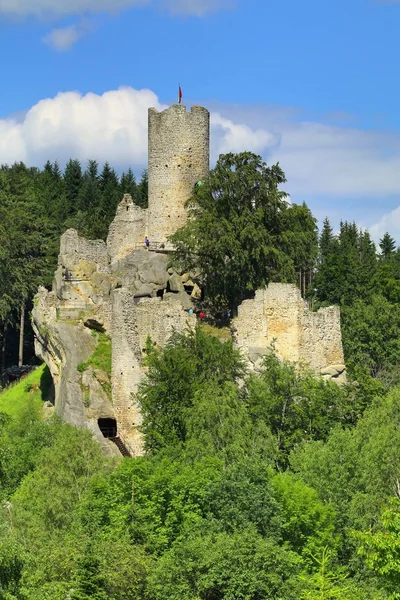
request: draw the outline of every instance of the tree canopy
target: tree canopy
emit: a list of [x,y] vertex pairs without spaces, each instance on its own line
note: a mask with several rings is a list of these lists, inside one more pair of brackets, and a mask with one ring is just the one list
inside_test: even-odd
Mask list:
[[291,206],[287,201],[287,194],[279,188],[286,180],[284,173],[278,164],[270,167],[258,156],[249,152],[221,155],[216,164],[201,186],[196,186],[187,204],[189,219],[186,225],[170,237],[176,248],[175,259],[187,268],[196,270],[204,281],[207,295],[216,307],[227,306],[236,307],[242,300],[270,281],[295,281],[298,269],[312,264],[317,248],[316,223],[307,206]]

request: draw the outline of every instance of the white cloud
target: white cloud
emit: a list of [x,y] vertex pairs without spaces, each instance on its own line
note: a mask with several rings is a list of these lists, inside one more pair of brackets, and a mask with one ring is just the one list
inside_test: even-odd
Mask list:
[[215,160],[219,154],[223,154],[229,152],[239,152],[247,150],[260,154],[264,152],[268,147],[272,147],[277,141],[276,136],[264,129],[253,129],[242,123],[234,123],[233,121],[223,117],[218,113],[212,113],[210,118],[213,135],[212,160]]
[[400,181],[398,174],[400,167],[400,134],[389,133],[385,134],[373,131],[335,127],[326,124],[305,122],[301,123],[291,122],[281,125],[279,145],[268,155],[271,161],[279,160],[289,179],[294,194],[325,195],[336,197],[383,197],[400,193]]
[[[233,8],[238,0],[0,0],[0,16],[21,19],[28,17],[38,18],[50,22],[57,22],[68,17],[88,16],[100,13],[106,13],[115,14],[125,9],[146,6],[161,10],[166,10],[172,15],[184,15],[198,17],[202,17],[209,13],[225,9]],[[68,26],[61,26],[50,31],[42,40],[58,51],[68,51],[82,36],[87,33],[87,29],[79,24],[73,24]]]
[[172,14],[186,14],[201,17],[210,12],[216,12],[220,10],[233,8],[236,4],[236,0],[161,0],[161,7],[165,8]]
[[156,95],[150,90],[135,90],[131,88],[121,88],[98,95],[90,93],[83,96],[76,92],[59,93],[55,98],[42,100],[27,111],[22,120],[0,120],[0,163],[10,163],[21,160],[34,165],[42,165],[47,158],[64,162],[73,156],[84,160],[92,157],[101,161],[109,160],[114,165],[124,166],[130,164],[134,166],[144,165],[147,157],[147,108],[153,106],[160,110],[166,108],[159,101]]
[[373,226],[369,228],[370,233],[372,238],[377,242],[381,239],[386,232],[389,232],[391,236],[395,238],[399,244],[400,240],[400,206],[391,211],[383,215]]
[[[400,196],[400,134],[376,132],[312,122],[300,122],[292,111],[263,108],[238,110],[227,105],[211,113],[211,154],[213,162],[220,153],[250,150],[263,155],[269,163],[279,161],[287,176],[288,182],[285,187],[295,202],[305,200],[318,207],[319,197],[329,198],[331,214],[334,208],[335,199],[344,201],[349,199],[368,198],[377,205],[383,198]],[[77,92],[60,93],[56,97],[45,99],[33,106],[22,116],[0,120],[0,163],[10,163],[21,160],[30,165],[42,166],[48,158],[63,163],[71,157],[76,157],[84,161],[92,157],[101,162],[109,161],[118,168],[126,168],[129,164],[138,171],[147,163],[147,110],[151,105],[162,111],[164,107],[152,90],[137,90],[126,87],[99,95],[90,93],[83,96]],[[396,213],[387,217],[389,224],[394,224],[400,216]],[[385,224],[380,224],[381,229],[387,228]]]
[[234,0],[0,0],[0,14],[12,17],[16,16],[20,17],[31,16],[48,19],[55,18],[62,18],[66,16],[105,12],[113,13],[124,9],[148,5],[157,8],[164,8],[175,14],[185,14],[197,16],[202,16],[207,13],[234,6]]
[[[137,169],[145,166],[147,159],[147,108],[153,106],[159,110],[166,108],[151,90],[136,90],[126,87],[99,95],[90,93],[83,96],[76,92],[60,93],[54,98],[46,99],[33,106],[20,120],[14,119],[0,120],[0,163],[10,163],[20,160],[40,166],[48,159],[57,160],[61,163],[74,156],[82,160],[93,158],[103,162],[108,160],[118,167],[132,166]],[[236,123],[216,113],[211,116],[212,130],[212,156],[214,160],[221,152],[249,150],[260,153],[276,139],[268,131],[261,129],[254,129],[244,124]]]
[[131,7],[139,6],[148,3],[148,0],[0,0],[0,14],[7,16],[21,16],[19,17],[31,16],[48,19],[57,18],[88,13],[111,12],[117,11]]
[[81,24],[75,24],[68,26],[54,29],[43,38],[43,42],[60,52],[70,50],[75,43],[87,32],[87,28]]

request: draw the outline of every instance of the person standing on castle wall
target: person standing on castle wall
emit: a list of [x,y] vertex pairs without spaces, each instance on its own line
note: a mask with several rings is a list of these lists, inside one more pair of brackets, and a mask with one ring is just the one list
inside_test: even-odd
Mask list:
[[145,245],[148,250],[149,248],[149,240],[147,236],[145,236]]

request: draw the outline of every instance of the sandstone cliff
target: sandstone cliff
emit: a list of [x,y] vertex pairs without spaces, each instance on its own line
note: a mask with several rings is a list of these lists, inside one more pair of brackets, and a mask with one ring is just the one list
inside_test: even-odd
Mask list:
[[[56,411],[64,419],[74,425],[89,428],[108,453],[113,454],[119,453],[117,447],[104,436],[98,424],[102,420],[115,420],[117,433],[131,454],[142,454],[142,438],[138,430],[142,419],[135,400],[137,387],[145,371],[142,362],[147,338],[150,334],[154,343],[163,346],[175,330],[181,330],[194,325],[195,317],[187,311],[192,307],[192,298],[199,295],[199,287],[169,267],[167,254],[149,251],[141,246],[122,252],[118,244],[87,240],[70,228],[61,238],[59,259],[52,290],[39,289],[32,314],[36,352],[48,365],[54,381]],[[96,359],[101,344],[102,354],[110,353],[110,368],[96,368]],[[114,223],[110,230],[115,232],[117,227]],[[121,204],[126,205],[126,196]]]

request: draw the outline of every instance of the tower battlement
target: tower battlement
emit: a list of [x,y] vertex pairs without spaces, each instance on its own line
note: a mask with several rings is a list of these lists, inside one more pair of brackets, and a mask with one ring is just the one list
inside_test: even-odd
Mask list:
[[186,221],[185,201],[190,197],[194,184],[207,176],[209,169],[210,116],[208,110],[199,106],[193,106],[189,112],[185,105],[176,104],[160,112],[153,108],[148,110],[148,191],[149,199],[148,236],[155,241],[165,242],[168,236],[184,225]]

